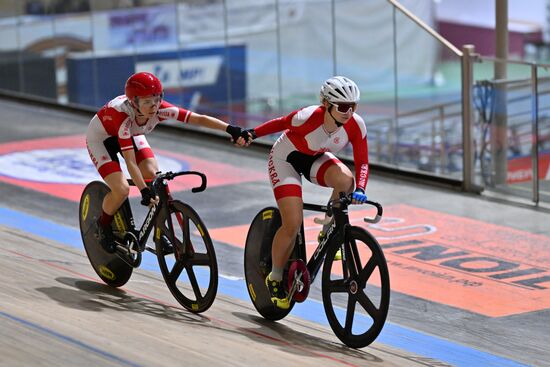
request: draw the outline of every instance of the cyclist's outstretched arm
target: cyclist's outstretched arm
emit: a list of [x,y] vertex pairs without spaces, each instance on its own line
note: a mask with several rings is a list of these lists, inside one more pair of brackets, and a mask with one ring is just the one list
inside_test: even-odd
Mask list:
[[231,136],[234,143],[239,146],[248,146],[252,140],[245,139],[241,127],[228,124],[216,118],[211,116],[192,113],[189,118],[188,122],[197,125],[217,130],[225,131]]

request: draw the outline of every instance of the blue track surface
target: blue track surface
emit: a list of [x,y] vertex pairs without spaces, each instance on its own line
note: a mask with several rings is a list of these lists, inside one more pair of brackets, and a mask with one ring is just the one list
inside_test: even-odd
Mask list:
[[[378,338],[377,342],[407,351],[424,357],[431,358],[456,366],[470,367],[475,366],[516,367],[527,365],[481,351],[396,325],[391,323],[386,323],[382,332]],[[73,247],[83,249],[80,233],[77,229],[61,225],[55,223],[6,208],[0,207],[0,225],[11,227]],[[292,311],[292,315],[323,325],[328,325],[322,303],[314,300],[307,300],[303,303],[296,305]],[[218,292],[225,295],[247,301],[249,298],[244,281],[220,277]],[[155,256],[144,252],[141,268],[159,272]],[[1,316],[17,321],[14,317],[0,312]]]

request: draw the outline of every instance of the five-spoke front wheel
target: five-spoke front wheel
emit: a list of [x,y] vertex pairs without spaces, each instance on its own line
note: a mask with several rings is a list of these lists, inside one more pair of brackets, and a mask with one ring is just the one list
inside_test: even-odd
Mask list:
[[173,201],[170,205],[170,217],[163,213],[159,215],[154,235],[157,256],[161,272],[168,287],[173,295],[181,305],[190,311],[196,313],[204,312],[211,306],[216,296],[218,283],[218,267],[214,247],[206,227],[196,212],[190,206],[179,201]]
[[322,281],[322,290],[324,309],[330,325],[336,336],[344,343],[350,347],[357,348],[365,347],[374,341],[381,331],[386,319],[389,307],[390,289],[389,273],[384,255],[380,246],[374,238],[360,227],[350,227],[346,243],[342,248],[342,260],[336,260],[335,256],[340,246],[330,248],[327,253],[323,268]]

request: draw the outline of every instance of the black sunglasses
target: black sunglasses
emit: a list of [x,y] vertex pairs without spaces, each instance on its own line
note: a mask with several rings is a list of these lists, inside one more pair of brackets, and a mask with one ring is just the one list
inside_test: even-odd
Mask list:
[[355,111],[357,107],[357,103],[330,103],[335,106],[338,112],[343,113],[347,113],[351,108],[353,112]]

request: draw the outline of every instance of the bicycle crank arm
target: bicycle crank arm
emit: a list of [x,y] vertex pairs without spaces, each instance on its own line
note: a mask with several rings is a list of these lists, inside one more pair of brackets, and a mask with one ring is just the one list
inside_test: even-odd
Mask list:
[[115,240],[116,249],[126,254],[127,255],[134,255],[138,253],[139,251],[134,250],[128,243],[123,243],[116,241]]
[[303,288],[303,284],[301,280],[302,276],[302,273],[298,273],[300,274],[294,279],[291,289],[289,291],[288,298],[289,300],[293,298],[295,292],[300,289]]

